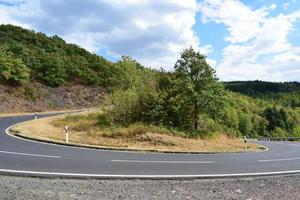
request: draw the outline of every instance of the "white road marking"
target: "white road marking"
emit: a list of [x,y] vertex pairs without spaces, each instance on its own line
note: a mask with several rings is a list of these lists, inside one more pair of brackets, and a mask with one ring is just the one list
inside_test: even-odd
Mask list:
[[61,156],[44,155],[38,154],[23,153],[19,152],[18,152],[2,151],[0,151],[0,153],[7,154],[19,155],[28,156],[40,157],[51,158],[61,158]]
[[33,175],[41,177],[46,176],[70,177],[81,178],[85,178],[89,177],[96,178],[156,178],[189,178],[198,178],[219,177],[232,177],[253,176],[278,175],[283,174],[287,174],[300,173],[300,170],[286,171],[261,172],[253,173],[247,173],[225,174],[205,174],[183,175],[132,175],[104,174],[98,174],[76,173],[72,173],[56,172],[34,171],[15,170],[11,169],[0,169],[0,173],[5,173],[3,174],[10,173],[16,175]]
[[182,164],[211,164],[215,162],[211,161],[162,161],[156,160],[156,161],[140,160],[111,160],[111,162],[118,162],[135,163],[165,163]]
[[258,160],[258,162],[273,162],[284,161],[299,160],[300,160],[300,157],[295,157],[297,158],[289,158],[275,159],[262,160]]

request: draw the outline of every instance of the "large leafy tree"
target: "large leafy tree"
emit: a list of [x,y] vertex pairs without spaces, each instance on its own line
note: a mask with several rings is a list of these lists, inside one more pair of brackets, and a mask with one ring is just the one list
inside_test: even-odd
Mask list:
[[27,67],[23,62],[22,60],[18,58],[14,59],[0,51],[0,80],[4,81],[12,85],[21,85],[27,81],[29,80],[30,72],[30,71]]
[[180,92],[186,99],[184,103],[191,106],[191,112],[194,129],[198,129],[199,113],[207,114],[215,119],[218,119],[222,112],[224,105],[224,100],[225,93],[222,85],[218,81],[215,70],[206,62],[206,57],[200,53],[196,51],[191,47],[183,51],[180,59],[176,62],[175,67],[175,73],[178,80],[178,84]]
[[266,108],[263,114],[266,119],[267,119],[268,123],[267,130],[270,132],[274,131],[277,127],[287,131],[287,132],[291,132],[291,131],[293,128],[293,124],[288,118],[288,114],[285,110],[281,108],[280,110],[275,107],[270,107]]

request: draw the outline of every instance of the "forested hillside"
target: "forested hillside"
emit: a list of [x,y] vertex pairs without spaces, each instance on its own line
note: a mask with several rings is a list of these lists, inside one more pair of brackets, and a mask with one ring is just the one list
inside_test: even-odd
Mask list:
[[106,87],[117,84],[114,78],[119,71],[120,65],[112,63],[102,57],[91,53],[80,47],[74,44],[67,44],[64,40],[57,36],[47,37],[45,34],[27,30],[13,25],[0,25],[0,57],[1,61],[0,76],[0,80],[11,85],[20,85],[30,81],[37,81],[52,87],[56,87],[61,86],[67,83],[75,84],[94,85],[100,85]]
[[281,104],[282,106],[295,108],[300,106],[300,82],[277,82],[255,81],[236,81],[234,82],[224,82],[225,88],[231,91],[236,92],[255,98],[263,99],[274,103]]
[[102,103],[103,98],[107,91],[118,88],[126,89],[130,85],[143,80],[153,79],[153,70],[145,68],[131,58],[124,56],[119,62],[115,63],[110,62],[100,56],[93,54],[74,44],[68,44],[62,39],[57,36],[49,37],[44,34],[11,25],[0,25],[0,97],[1,103],[0,108],[0,112],[39,111],[52,109],[75,108],[98,106]]
[[256,81],[233,81],[231,82],[224,82],[225,87],[230,90],[236,92],[237,92],[248,95],[253,97],[262,96],[270,94],[278,93],[299,92],[300,92],[300,83],[298,82],[276,82]]
[[21,109],[38,111],[48,109],[76,107],[95,106],[100,106],[106,95],[105,105],[109,108],[114,107],[97,116],[98,120],[97,126],[104,128],[111,127],[129,127],[136,124],[159,127],[168,130],[173,133],[183,132],[187,137],[198,137],[212,136],[216,134],[225,134],[237,137],[244,135],[251,137],[300,136],[300,84],[295,82],[289,83],[274,83],[258,81],[232,82],[220,83],[217,78],[215,70],[207,64],[204,56],[192,48],[186,49],[175,64],[173,72],[156,71],[143,66],[130,57],[124,56],[117,62],[113,63],[74,44],[68,44],[62,39],[57,36],[49,37],[42,33],[38,33],[10,25],[0,25],[0,111]]

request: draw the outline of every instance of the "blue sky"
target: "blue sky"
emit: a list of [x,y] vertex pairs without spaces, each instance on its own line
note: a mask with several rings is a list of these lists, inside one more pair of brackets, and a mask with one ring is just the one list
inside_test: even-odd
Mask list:
[[63,38],[68,42],[77,44],[110,60],[115,61],[123,55],[130,55],[146,66],[157,68],[163,67],[167,70],[172,70],[175,63],[183,49],[192,46],[207,56],[207,62],[217,70],[218,77],[222,80],[256,80],[281,81],[300,81],[300,0],[163,0],[51,0],[0,0],[0,23],[7,24],[13,24],[43,32],[50,36],[56,34]]

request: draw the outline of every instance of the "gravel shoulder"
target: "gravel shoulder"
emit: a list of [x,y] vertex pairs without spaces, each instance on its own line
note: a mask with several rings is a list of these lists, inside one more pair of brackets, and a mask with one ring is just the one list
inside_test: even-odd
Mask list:
[[246,200],[268,199],[272,200],[281,199],[299,199],[300,195],[300,174],[293,175],[260,177],[234,178],[206,179],[190,180],[99,180],[54,179],[5,176],[0,176],[0,199],[64,199],[62,200],[75,199],[85,200],[94,199],[138,199],[208,199],[241,199]]

